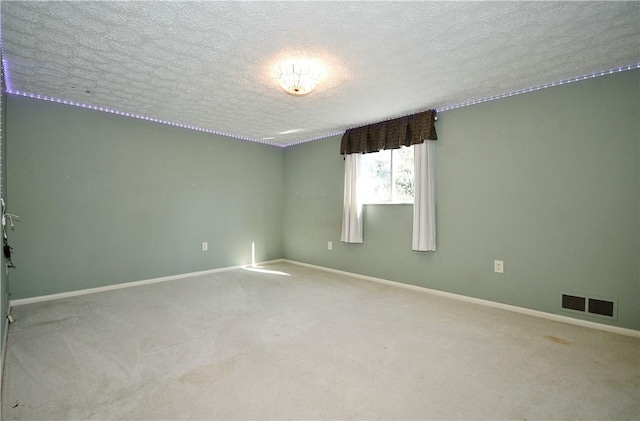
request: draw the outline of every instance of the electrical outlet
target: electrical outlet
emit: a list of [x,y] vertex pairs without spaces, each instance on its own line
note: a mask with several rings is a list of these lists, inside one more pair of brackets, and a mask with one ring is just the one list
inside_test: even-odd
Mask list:
[[328,241],[328,250],[332,250],[332,242],[330,241]]
[[504,273],[504,262],[501,260],[494,260],[494,272],[499,273]]
[[208,251],[208,242],[202,242],[202,251]]

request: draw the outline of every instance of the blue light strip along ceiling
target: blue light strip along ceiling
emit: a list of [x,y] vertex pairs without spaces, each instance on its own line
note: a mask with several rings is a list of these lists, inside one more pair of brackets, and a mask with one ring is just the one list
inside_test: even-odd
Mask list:
[[[593,78],[622,72],[635,69],[640,69],[640,63],[614,68],[607,70],[571,78],[561,80],[549,83],[518,90],[516,90],[501,94],[463,102],[457,104],[440,107],[435,109],[437,113],[486,102],[498,99],[501,99],[517,95],[531,92],[547,88],[585,80]],[[344,134],[344,131],[310,139],[305,139],[296,141],[283,146],[291,146],[319,139],[336,135]],[[391,118],[368,123],[373,124],[419,113],[427,110],[427,109],[419,111],[397,116]],[[361,125],[348,127],[347,129],[355,128]]]
[[504,98],[548,88],[585,80],[593,78],[635,69],[640,68],[640,63],[619,67],[599,72],[549,83],[535,86],[506,93],[465,102],[436,109],[437,112],[441,112],[490,101]]
[[[15,90],[11,86],[8,64],[5,58],[3,47],[0,43],[0,48],[3,52],[2,66],[4,71],[6,92],[11,94],[70,105],[119,115],[134,118],[202,132],[279,147],[284,148],[321,139],[343,134],[344,130],[316,137],[303,139],[285,144],[270,142],[266,140],[230,134],[211,129],[156,118],[117,110],[110,108],[50,97],[42,95]],[[614,68],[586,75],[561,80],[501,94],[468,101],[452,105],[435,108],[438,113],[459,108],[514,96],[539,90],[598,77],[635,69],[640,69],[640,63]]]

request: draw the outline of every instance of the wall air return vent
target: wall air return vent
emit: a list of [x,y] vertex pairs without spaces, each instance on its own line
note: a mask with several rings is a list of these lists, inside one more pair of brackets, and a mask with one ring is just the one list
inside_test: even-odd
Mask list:
[[614,303],[615,302],[611,301],[589,298],[588,301],[588,313],[595,314],[604,316],[613,317],[614,315]]
[[617,318],[617,301],[613,299],[598,297],[592,297],[578,294],[561,292],[561,309],[573,312],[583,313],[616,320]]
[[562,308],[567,309],[579,311],[583,312],[586,311],[586,298],[574,295],[562,294]]

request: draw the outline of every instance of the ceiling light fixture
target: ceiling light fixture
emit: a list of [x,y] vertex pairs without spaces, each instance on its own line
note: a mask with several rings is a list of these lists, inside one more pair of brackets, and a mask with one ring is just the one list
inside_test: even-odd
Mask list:
[[321,67],[316,63],[310,60],[298,59],[291,59],[278,64],[275,75],[281,87],[288,93],[295,96],[301,96],[306,95],[313,91],[319,84],[322,74]]

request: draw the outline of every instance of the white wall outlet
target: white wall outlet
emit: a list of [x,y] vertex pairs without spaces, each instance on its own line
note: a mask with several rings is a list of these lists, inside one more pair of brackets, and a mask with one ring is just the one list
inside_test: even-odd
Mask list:
[[501,260],[494,260],[494,272],[499,273],[504,273],[504,262]]
[[208,242],[202,242],[202,251],[208,251]]
[[328,241],[328,250],[332,250],[332,242],[330,241]]

